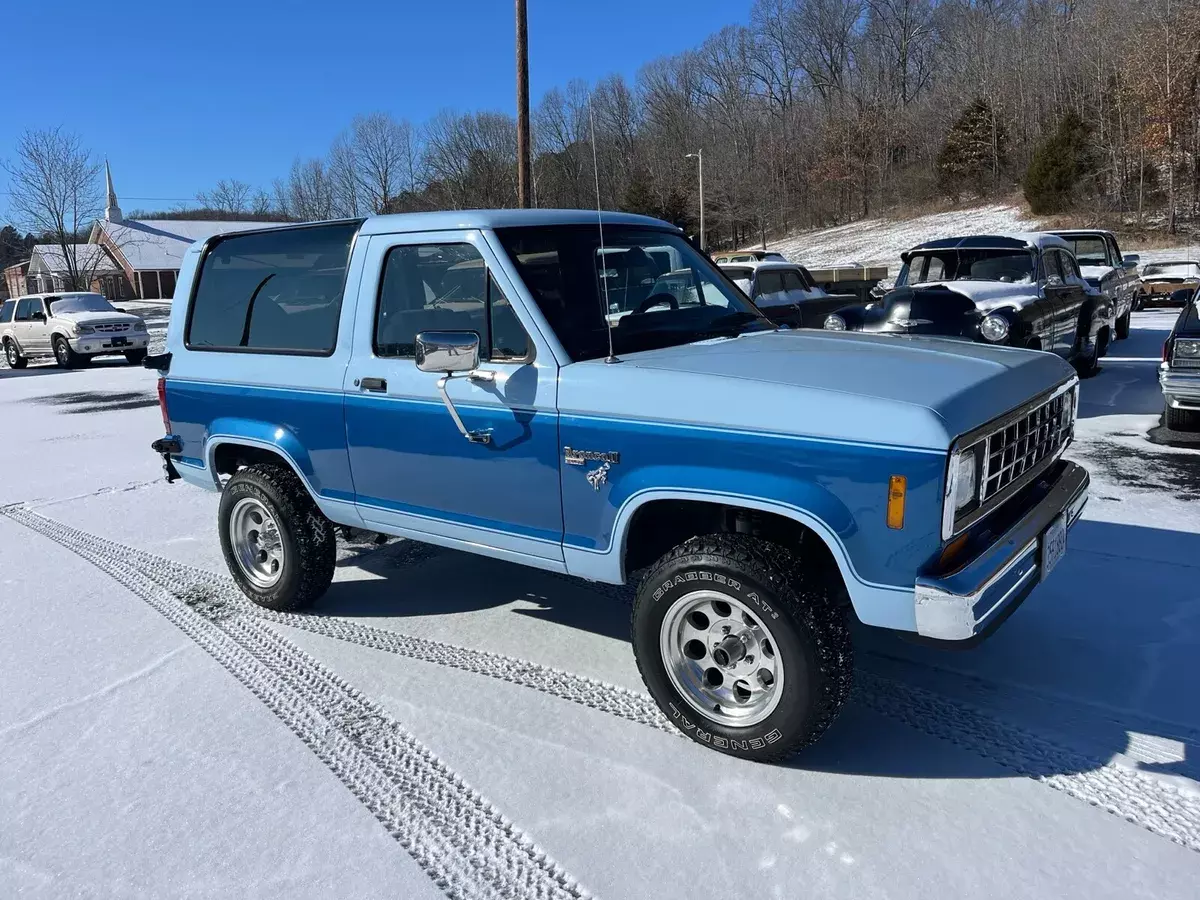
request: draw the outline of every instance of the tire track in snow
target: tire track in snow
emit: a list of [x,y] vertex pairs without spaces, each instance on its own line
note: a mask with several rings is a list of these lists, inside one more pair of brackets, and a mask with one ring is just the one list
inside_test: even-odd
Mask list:
[[210,575],[200,578],[192,571],[184,578],[169,561],[83,532],[27,510],[8,507],[0,513],[54,541],[101,569],[173,623],[246,687],[302,740],[372,813],[436,884],[453,900],[487,900],[509,898],[548,900],[582,900],[590,895],[516,827],[379,707],[261,620],[247,615],[226,596],[228,589]]
[[[1200,800],[1156,778],[1072,748],[995,717],[980,707],[858,668],[853,699],[880,714],[968,750],[1018,774],[1034,779],[1200,853]],[[176,597],[201,596],[229,616],[286,625],[368,648],[472,672],[534,689],[589,708],[681,736],[647,695],[528,661],[411,636],[343,619],[267,611],[250,603],[229,579],[64,526],[36,513],[12,508],[0,511],[75,550],[78,543],[104,549],[104,559],[118,559]]]

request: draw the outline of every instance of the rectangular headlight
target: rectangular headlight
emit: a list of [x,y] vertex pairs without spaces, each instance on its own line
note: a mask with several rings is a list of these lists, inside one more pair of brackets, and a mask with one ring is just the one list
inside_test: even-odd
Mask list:
[[947,539],[954,535],[956,521],[959,513],[971,506],[978,499],[977,462],[976,445],[952,453],[948,466],[946,492],[943,509],[942,538]]
[[1172,365],[1186,367],[1200,367],[1200,340],[1190,339],[1175,339],[1172,356]]

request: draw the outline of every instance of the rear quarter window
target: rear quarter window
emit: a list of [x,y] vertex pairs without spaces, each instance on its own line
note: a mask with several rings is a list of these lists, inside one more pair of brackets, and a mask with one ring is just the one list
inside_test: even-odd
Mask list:
[[11,322],[16,302],[15,300],[9,300],[4,302],[0,307],[0,324],[5,324]]
[[202,350],[316,355],[330,355],[335,349],[346,274],[352,243],[361,221],[223,236],[206,251],[189,309],[184,341],[189,350]]

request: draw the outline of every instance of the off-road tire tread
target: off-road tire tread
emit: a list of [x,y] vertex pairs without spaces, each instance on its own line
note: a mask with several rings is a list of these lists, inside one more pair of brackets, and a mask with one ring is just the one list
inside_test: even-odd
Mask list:
[[248,486],[274,509],[280,524],[288,529],[294,545],[295,564],[299,566],[299,580],[296,588],[289,596],[274,598],[257,593],[244,577],[229,548],[223,504],[219,522],[222,548],[229,571],[243,593],[253,602],[265,608],[280,612],[294,611],[311,605],[328,590],[335,572],[337,544],[335,526],[320,512],[301,480],[291,469],[281,465],[259,463],[240,469],[223,489],[227,493],[236,486]]
[[[822,683],[811,687],[818,695],[814,714],[803,731],[754,755],[754,761],[777,762],[816,742],[835,721],[852,690],[854,669],[852,640],[846,607],[838,602],[839,592],[813,578],[799,559],[785,547],[762,539],[736,534],[713,534],[689,539],[667,553],[645,572],[635,596],[631,621],[636,622],[645,596],[641,588],[648,583],[653,583],[667,566],[678,564],[703,564],[708,557],[719,556],[728,564],[744,569],[767,583],[775,593],[772,603],[782,607],[814,637],[816,646],[816,664]],[[649,686],[642,658],[636,660],[643,682]],[[659,704],[667,716],[671,713]]]

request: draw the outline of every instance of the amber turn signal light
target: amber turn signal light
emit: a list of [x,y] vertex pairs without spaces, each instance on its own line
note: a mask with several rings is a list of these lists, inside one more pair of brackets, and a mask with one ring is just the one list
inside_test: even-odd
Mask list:
[[906,476],[891,475],[889,484],[886,523],[890,529],[899,529],[903,528],[906,493]]

